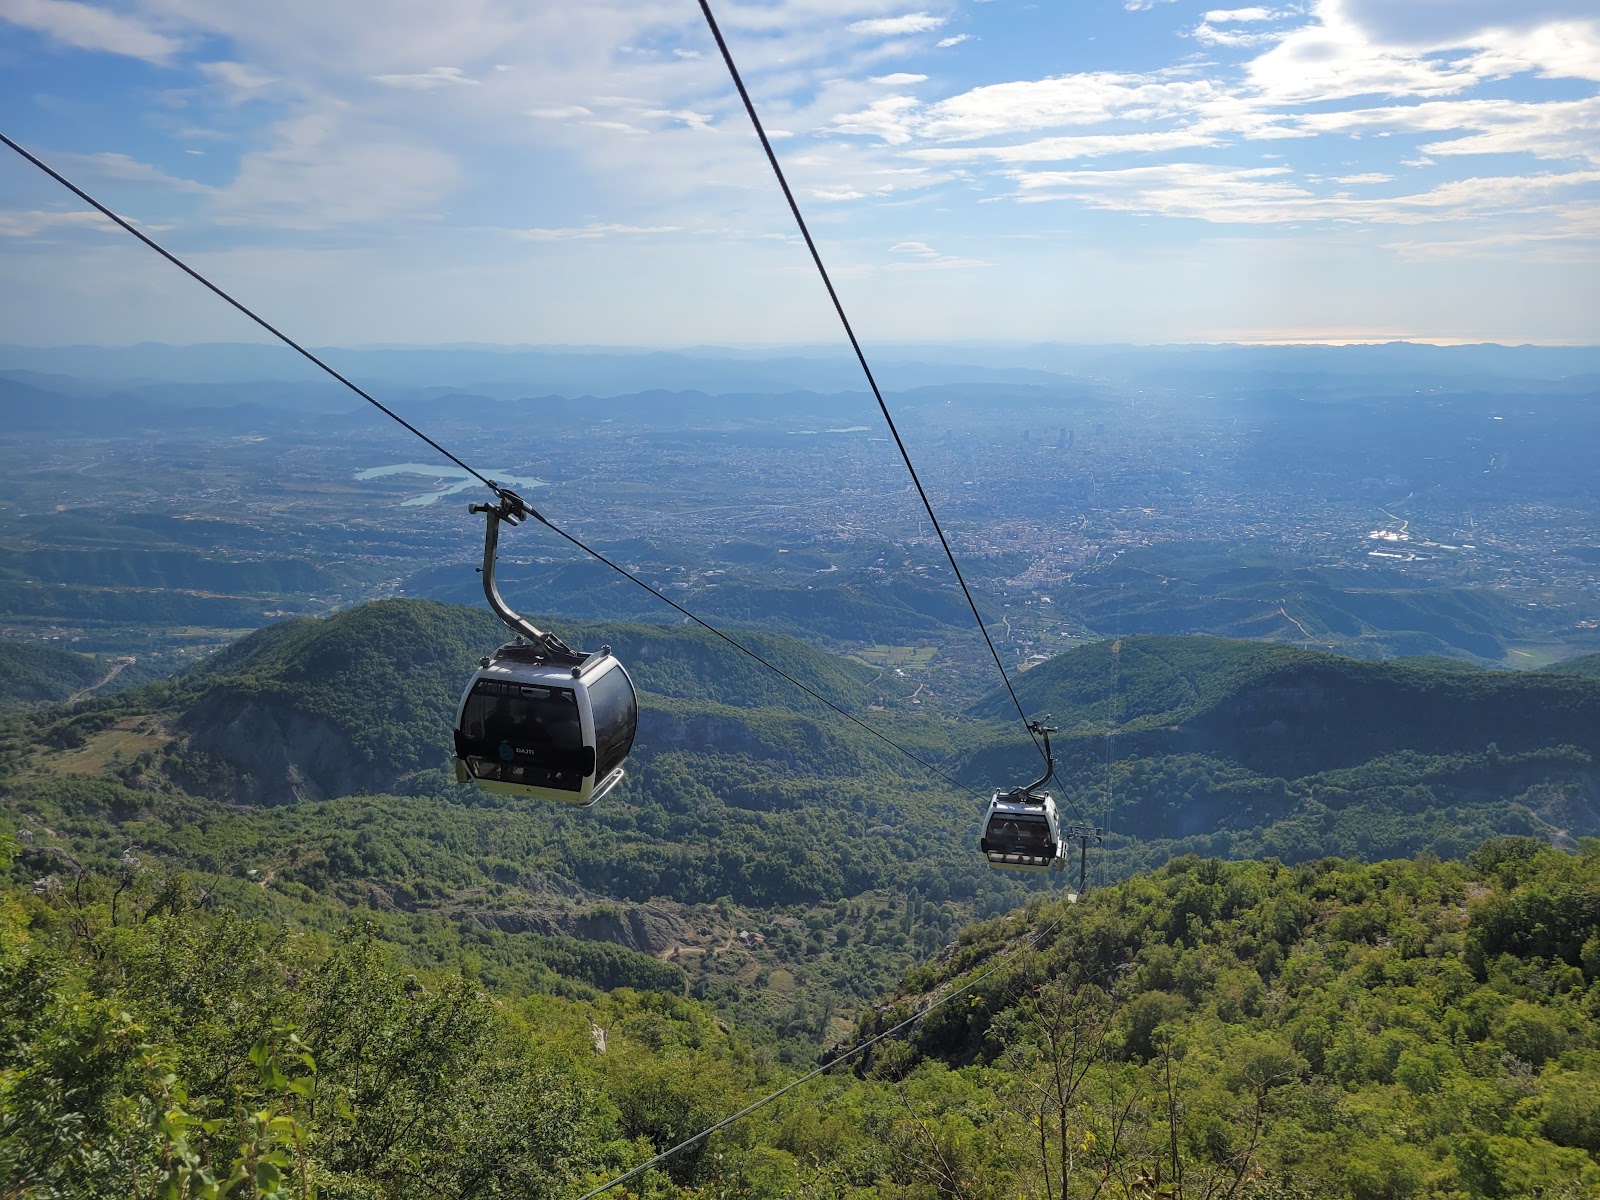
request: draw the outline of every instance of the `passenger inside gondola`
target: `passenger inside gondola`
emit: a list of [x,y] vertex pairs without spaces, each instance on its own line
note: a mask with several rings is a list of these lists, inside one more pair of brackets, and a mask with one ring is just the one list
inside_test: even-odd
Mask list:
[[575,695],[571,690],[524,685],[506,681],[480,680],[468,700],[462,720],[463,739],[473,744],[469,751],[475,774],[479,777],[576,790],[580,785],[588,764]]
[[987,840],[1010,851],[1025,853],[1042,853],[1049,849],[1049,830],[1045,821],[1024,818],[1000,817],[993,822]]

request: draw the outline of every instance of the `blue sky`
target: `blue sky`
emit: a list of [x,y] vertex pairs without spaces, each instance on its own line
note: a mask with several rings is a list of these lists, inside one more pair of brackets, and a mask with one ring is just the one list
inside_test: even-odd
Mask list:
[[[722,4],[718,13],[863,338],[871,340],[1187,341],[1376,339],[1600,342],[1600,14],[1594,0],[1332,0],[1217,9],[1187,0],[771,0]],[[837,327],[692,0],[339,0],[240,4],[201,0],[0,0],[0,106],[5,130],[299,337],[316,344],[485,342],[655,345],[770,344],[832,340]],[[0,163],[0,341],[18,343],[255,340],[243,321],[15,158]]]

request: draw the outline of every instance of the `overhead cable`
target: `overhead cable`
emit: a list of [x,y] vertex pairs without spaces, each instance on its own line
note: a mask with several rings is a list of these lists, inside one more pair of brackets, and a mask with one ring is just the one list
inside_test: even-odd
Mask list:
[[[258,325],[502,497],[505,490],[350,380],[132,224],[1,132],[0,141],[96,210]],[[951,775],[824,696],[744,644],[704,620],[532,509],[526,510],[555,533],[788,682],[961,791],[968,790]]]
[[847,719],[963,792],[968,789],[952,776],[816,691],[763,656],[699,617],[623,567],[554,524],[534,510],[528,509],[530,515],[577,548],[590,555],[700,626],[734,647],[813,698]]
[[414,426],[309,350],[278,329],[136,227],[3,133],[0,133],[0,141],[90,206],[220,298],[253,322],[388,416],[476,479],[498,492],[498,487],[490,480]]
[[[712,10],[708,0],[698,0],[702,12],[791,212],[879,408],[913,482],[1016,710],[1026,727],[1029,721],[960,568],[946,534],[941,526],[839,296]],[[1042,757],[1045,752],[1030,727],[1029,733]]]
[[1042,944],[1046,936],[1062,924],[1067,911],[1064,907],[1061,914],[1045,928],[1001,956],[986,969],[959,987],[943,995],[910,1017],[852,1047],[809,1072],[599,1186],[579,1196],[576,1200],[591,1200],[666,1162],[691,1147],[759,1110],[801,1085],[856,1057],[874,1045],[892,1037],[927,1017],[942,1006],[969,992],[979,983],[994,973],[1031,944],[1035,946]]

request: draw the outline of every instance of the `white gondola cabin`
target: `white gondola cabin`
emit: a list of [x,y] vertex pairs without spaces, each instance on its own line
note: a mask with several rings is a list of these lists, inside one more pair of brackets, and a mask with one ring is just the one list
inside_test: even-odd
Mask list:
[[1053,776],[1054,768],[1049,736],[1056,729],[1033,722],[1029,727],[1034,733],[1043,735],[1047,769],[1044,777],[1027,786],[994,793],[986,810],[980,842],[980,849],[988,866],[996,871],[1043,872],[1064,867],[1066,849],[1054,800],[1050,794],[1041,790]]
[[540,631],[505,605],[494,579],[499,521],[514,523],[531,512],[515,494],[502,490],[500,505],[471,506],[471,511],[488,514],[482,582],[492,609],[521,637],[480,661],[480,667],[466,687],[457,710],[454,738],[456,778],[488,791],[588,806],[620,784],[637,729],[637,697],[629,675],[607,646],[591,655],[572,650],[554,635]]
[[512,644],[501,647],[473,677],[462,697],[457,716],[455,739],[457,777],[491,792],[532,796],[582,806],[596,802],[620,782],[637,727],[637,701],[632,683],[621,663],[605,649],[575,666],[550,664],[542,646]]
[[1065,860],[1065,849],[1053,796],[1018,789],[1011,792],[994,792],[987,811],[980,846],[989,867],[999,870],[1042,872],[1063,867]]

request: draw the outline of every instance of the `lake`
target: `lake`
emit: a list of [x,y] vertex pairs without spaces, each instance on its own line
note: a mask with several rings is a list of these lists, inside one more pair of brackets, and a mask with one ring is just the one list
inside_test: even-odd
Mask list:
[[[432,504],[444,497],[454,495],[482,485],[478,479],[459,467],[412,463],[401,463],[365,469],[357,472],[355,478],[360,481],[393,476],[416,476],[435,482],[434,490],[414,495],[402,501],[402,506],[424,506]],[[534,477],[516,475],[505,470],[485,469],[482,474],[502,485],[517,490],[528,490],[545,486],[545,482]]]

